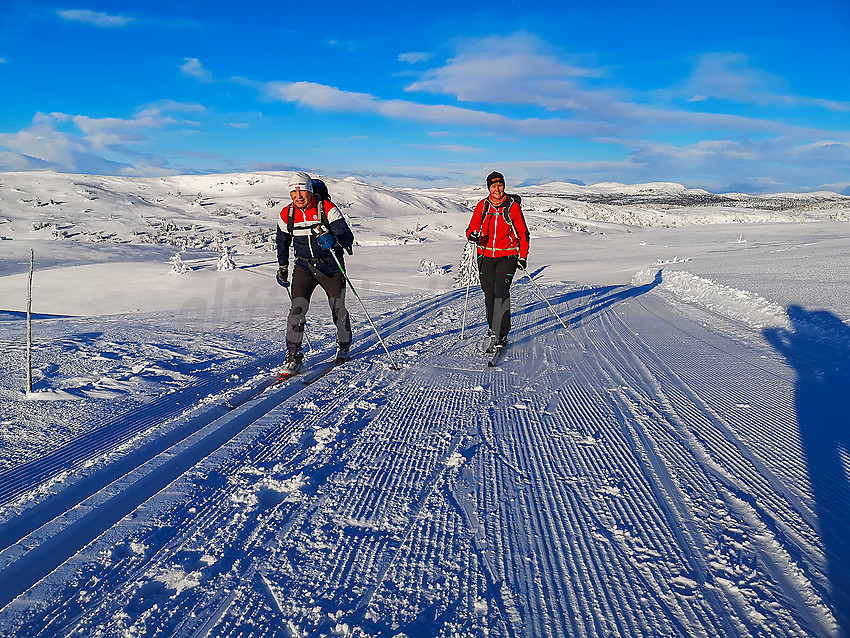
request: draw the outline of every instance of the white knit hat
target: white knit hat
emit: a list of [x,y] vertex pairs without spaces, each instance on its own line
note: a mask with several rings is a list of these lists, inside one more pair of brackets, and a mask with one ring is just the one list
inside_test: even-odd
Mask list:
[[289,182],[290,192],[298,190],[305,190],[313,193],[312,181],[309,175],[304,172],[295,172],[290,178]]

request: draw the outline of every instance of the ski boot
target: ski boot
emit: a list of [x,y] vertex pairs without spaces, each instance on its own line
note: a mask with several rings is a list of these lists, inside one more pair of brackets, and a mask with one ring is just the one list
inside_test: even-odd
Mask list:
[[350,351],[351,341],[346,343],[339,343],[336,355],[335,364],[339,365],[343,363],[349,359],[350,355]]
[[491,331],[489,329],[487,335],[482,343],[482,351],[488,354],[493,353],[497,342],[497,336]]
[[303,360],[303,353],[299,350],[292,350],[287,353],[285,361],[280,373],[280,381],[283,381],[293,376],[299,372],[301,368]]

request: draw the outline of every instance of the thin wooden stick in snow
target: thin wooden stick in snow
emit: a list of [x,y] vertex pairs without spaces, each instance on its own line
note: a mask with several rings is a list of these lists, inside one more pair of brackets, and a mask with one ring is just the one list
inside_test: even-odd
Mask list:
[[34,265],[34,250],[31,250],[31,257],[28,282],[27,309],[27,392],[32,394],[33,390],[32,359],[32,320],[31,316],[32,300],[32,284]]

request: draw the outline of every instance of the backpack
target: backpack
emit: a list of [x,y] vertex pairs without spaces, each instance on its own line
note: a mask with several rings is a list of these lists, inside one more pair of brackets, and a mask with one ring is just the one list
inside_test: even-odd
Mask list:
[[322,180],[318,179],[311,179],[314,196],[321,200],[330,201],[330,197],[328,189],[326,184]]
[[[325,202],[331,202],[329,192],[326,184],[321,179],[311,179],[311,183],[322,225],[323,225],[330,231],[330,225],[325,210]],[[294,216],[291,204],[288,209],[287,228],[287,232],[292,236],[294,229]],[[349,255],[353,254],[352,246],[345,249]]]

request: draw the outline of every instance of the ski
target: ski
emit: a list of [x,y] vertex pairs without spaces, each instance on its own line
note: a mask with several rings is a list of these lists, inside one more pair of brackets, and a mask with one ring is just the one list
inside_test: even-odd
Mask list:
[[310,373],[303,376],[301,380],[304,385],[308,385],[323,377],[335,368],[337,364],[335,360],[333,360],[316,366]]
[[300,375],[298,371],[294,373],[276,372],[264,377],[260,381],[248,388],[239,392],[226,401],[225,405],[230,409],[235,409],[261,394],[271,387],[284,383],[295,376],[300,376],[303,384],[308,385],[323,377],[335,368],[365,351],[368,346],[361,346],[352,350],[347,358],[338,357],[328,361],[320,362],[308,368],[306,374]]
[[256,384],[240,392],[229,398],[226,402],[226,406],[230,409],[235,409],[259,395],[269,388],[284,382],[293,375],[285,376],[280,373],[276,372],[265,377]]
[[337,367],[354,357],[354,352],[347,357],[336,357],[334,360],[319,366],[309,374],[302,377],[302,382],[304,385],[308,385],[323,377]]
[[487,365],[489,367],[494,367],[497,365],[500,358],[506,346],[500,346],[496,345],[494,350],[490,359],[488,360]]

